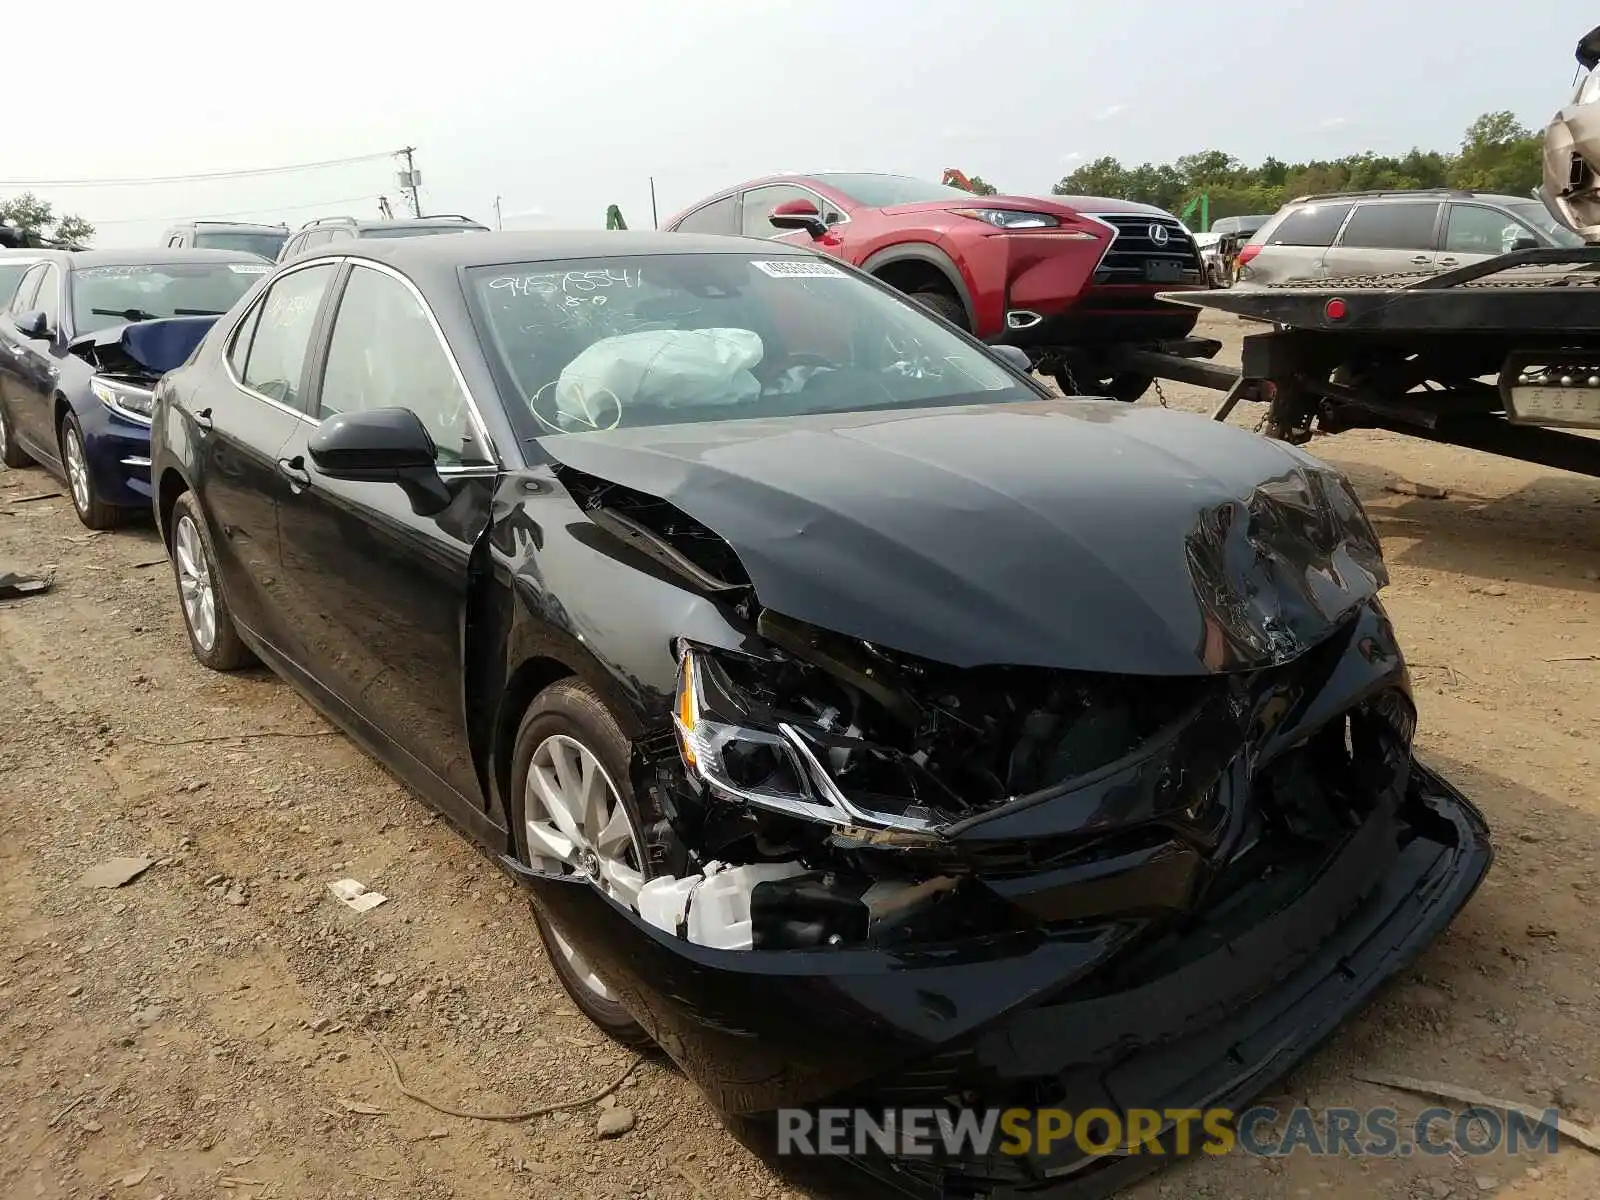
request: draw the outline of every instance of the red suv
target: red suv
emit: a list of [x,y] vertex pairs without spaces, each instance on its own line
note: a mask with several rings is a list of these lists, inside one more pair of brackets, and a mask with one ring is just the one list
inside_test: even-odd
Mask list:
[[1136,399],[1149,384],[1149,377],[1114,373],[1096,354],[1108,344],[1155,343],[1187,336],[1197,320],[1198,310],[1158,300],[1158,292],[1204,288],[1204,265],[1193,239],[1176,218],[1149,205],[1102,198],[982,196],[915,178],[885,174],[826,172],[765,177],[725,190],[668,219],[666,230],[743,235],[804,242],[846,261],[909,294],[945,319],[991,343],[1014,345],[1026,350],[1037,369],[1054,375],[1063,390]]

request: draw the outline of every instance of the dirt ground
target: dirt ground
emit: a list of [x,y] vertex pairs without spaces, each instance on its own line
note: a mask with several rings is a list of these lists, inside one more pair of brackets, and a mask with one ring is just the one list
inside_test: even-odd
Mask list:
[[[276,679],[262,671],[226,678],[199,668],[187,650],[171,575],[150,527],[92,537],[79,525],[55,481],[34,469],[0,473],[0,570],[55,568],[56,590],[0,608],[0,1197],[440,1197],[724,1198],[792,1195],[724,1132],[689,1083],[660,1061],[642,1062],[615,1096],[635,1122],[622,1136],[600,1140],[598,1104],[515,1123],[448,1117],[400,1094],[375,1040],[390,1050],[413,1088],[459,1109],[517,1110],[590,1093],[614,1079],[631,1057],[602,1039],[563,997],[520,900],[497,870]],[[1381,532],[1395,581],[1386,594],[1419,687],[1421,752],[1487,810],[1500,856],[1479,896],[1413,970],[1277,1092],[1281,1103],[1395,1105],[1405,1118],[1430,1103],[1355,1081],[1359,1069],[1429,1077],[1595,1120],[1600,1112],[1600,785],[1600,482],[1389,435],[1347,434],[1311,446],[1354,478]],[[1130,1193],[1137,1197],[1588,1197],[1600,1195],[1600,1158],[1567,1144],[1555,1157],[1203,1160],[1167,1171]],[[81,873],[112,856],[149,856],[157,865],[122,889],[83,887]],[[389,902],[362,915],[334,903],[324,884],[347,875],[385,893]],[[1216,395],[1170,386],[1173,407],[1206,408]],[[1240,326],[1228,318],[1211,327],[1235,362]],[[1446,489],[1442,499],[1389,491],[1401,479]]]

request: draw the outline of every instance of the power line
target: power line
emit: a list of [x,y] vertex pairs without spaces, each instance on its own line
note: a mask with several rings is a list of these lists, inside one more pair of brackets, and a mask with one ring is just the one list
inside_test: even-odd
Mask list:
[[210,180],[242,178],[292,173],[392,158],[396,152],[381,153],[272,167],[154,177],[62,180],[0,180],[0,188],[115,187],[195,182]]
[[249,210],[235,210],[227,212],[213,212],[197,218],[191,214],[172,216],[157,216],[115,219],[104,221],[90,221],[97,229],[102,226],[155,223],[183,222],[230,217],[235,217],[330,208],[337,205],[353,204],[376,199],[376,194],[370,193],[364,195],[309,204],[268,206]]

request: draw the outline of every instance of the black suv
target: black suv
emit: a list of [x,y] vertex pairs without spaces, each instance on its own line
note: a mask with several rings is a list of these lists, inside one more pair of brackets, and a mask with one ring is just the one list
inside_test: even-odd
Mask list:
[[353,217],[327,217],[310,222],[289,239],[278,254],[278,262],[284,262],[302,252],[344,238],[392,238],[475,231],[488,231],[488,227],[460,214],[441,214],[418,218],[361,220]]
[[239,251],[255,254],[270,262],[276,260],[283,245],[290,235],[287,224],[271,225],[248,223],[198,220],[174,226],[163,235],[162,246],[169,248],[179,247]]

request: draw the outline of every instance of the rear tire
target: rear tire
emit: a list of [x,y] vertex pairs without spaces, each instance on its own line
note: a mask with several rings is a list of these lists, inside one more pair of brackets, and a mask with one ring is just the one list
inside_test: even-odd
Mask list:
[[14,430],[9,416],[2,401],[0,401],[0,460],[7,468],[20,468],[30,465],[32,460],[22,449],[16,440]]
[[[521,722],[512,753],[509,807],[517,855],[520,862],[538,869],[580,873],[569,860],[564,867],[549,855],[550,834],[542,834],[536,844],[529,823],[554,830],[558,822],[547,820],[551,805],[537,790],[530,805],[530,779],[540,761],[550,756],[550,767],[538,767],[548,780],[561,774],[553,756],[561,753],[564,763],[577,763],[580,769],[599,767],[609,787],[605,803],[614,819],[619,805],[632,847],[608,852],[605,837],[585,828],[591,844],[573,853],[575,859],[587,852],[601,871],[632,868],[641,882],[651,873],[637,832],[643,827],[629,776],[632,745],[595,691],[577,679],[558,680],[535,696]],[[535,902],[533,912],[553,970],[575,1005],[610,1038],[627,1047],[640,1048],[653,1044],[649,1033],[638,1023]],[[627,903],[625,896],[607,886],[608,895]],[[590,764],[583,761],[584,753],[592,757]],[[601,875],[608,882],[616,876]]]
[[958,297],[944,291],[931,289],[912,293],[911,298],[925,308],[964,331],[971,331],[964,307]]

